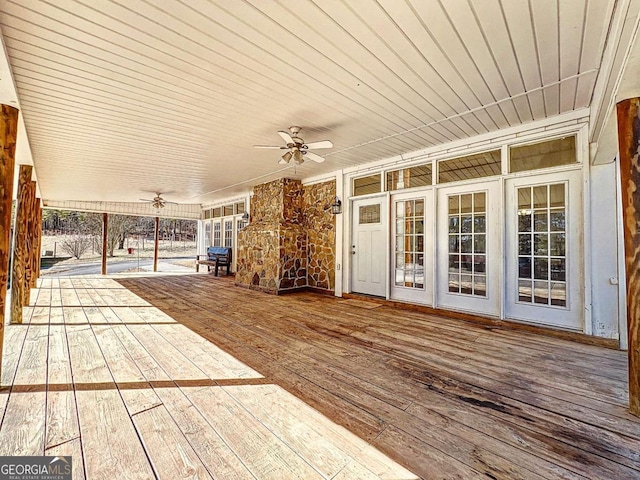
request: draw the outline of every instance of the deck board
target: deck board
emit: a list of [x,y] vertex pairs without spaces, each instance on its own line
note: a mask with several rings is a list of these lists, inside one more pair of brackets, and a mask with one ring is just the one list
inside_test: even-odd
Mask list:
[[305,293],[277,297],[235,287],[228,279],[202,275],[115,279],[101,277],[41,279],[25,312],[25,324],[6,326],[0,411],[5,411],[0,429],[0,454],[73,455],[75,479],[115,478],[334,479],[371,479],[464,478],[529,479],[640,478],[640,421],[626,412],[626,353],[493,326],[472,324],[418,312],[398,311],[388,306]]

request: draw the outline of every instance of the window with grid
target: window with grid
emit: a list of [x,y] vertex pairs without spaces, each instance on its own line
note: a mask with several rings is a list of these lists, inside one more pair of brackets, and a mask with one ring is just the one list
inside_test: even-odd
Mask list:
[[208,221],[205,225],[205,245],[207,246],[211,246],[211,239],[212,241],[211,234],[211,223],[209,222]]
[[221,226],[220,222],[216,222],[213,226],[213,246],[218,247],[222,246],[221,243]]
[[470,295],[486,297],[487,292],[486,265],[487,261],[486,248],[487,239],[486,230],[487,221],[486,200],[486,192],[477,192],[473,193],[448,195],[449,243],[448,247],[449,259],[449,292]]
[[424,288],[424,260],[425,256],[424,235],[424,199],[413,199],[395,202],[396,216],[395,259],[395,285],[403,287],[416,288],[420,289]]
[[232,247],[233,239],[232,241],[233,235],[233,224],[232,220],[226,220],[224,223],[224,247]]
[[517,212],[518,230],[518,301],[522,302],[561,307],[566,307],[567,284],[566,271],[567,248],[566,235],[566,189],[563,183],[517,188],[518,208]]

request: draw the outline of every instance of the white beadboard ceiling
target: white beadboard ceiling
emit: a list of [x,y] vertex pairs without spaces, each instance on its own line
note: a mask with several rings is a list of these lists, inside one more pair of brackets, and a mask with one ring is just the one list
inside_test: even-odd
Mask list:
[[[189,203],[206,203],[248,191],[254,184],[284,176],[302,179],[590,106],[616,0],[182,0],[3,0],[0,7],[0,24],[43,198],[48,200],[130,202],[160,190],[168,200]],[[255,150],[252,144],[281,144],[277,130],[300,124],[305,141],[332,139],[335,148],[325,151],[326,163],[282,168],[277,150]]]

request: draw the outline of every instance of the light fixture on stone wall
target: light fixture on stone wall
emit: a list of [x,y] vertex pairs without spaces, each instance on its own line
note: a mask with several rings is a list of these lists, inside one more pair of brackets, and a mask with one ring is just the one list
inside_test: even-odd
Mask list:
[[244,212],[241,218],[242,218],[242,221],[247,222],[248,222],[250,217],[249,218],[249,213],[246,211],[244,211]]
[[342,213],[342,202],[336,195],[334,203],[331,206],[331,213],[335,215]]

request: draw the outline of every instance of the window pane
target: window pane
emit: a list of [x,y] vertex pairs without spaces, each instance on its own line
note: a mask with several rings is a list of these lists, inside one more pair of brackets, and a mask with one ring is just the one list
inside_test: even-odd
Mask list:
[[486,195],[484,192],[474,193],[474,207],[473,211],[478,213],[482,213],[486,211]]
[[470,235],[462,235],[460,238],[460,243],[461,253],[472,253],[472,236]]
[[239,202],[236,202],[234,205],[234,213],[237,214],[243,214],[245,210],[245,202],[243,201]]
[[413,167],[387,172],[386,177],[386,185],[387,191],[425,186],[428,186],[432,184],[432,164],[427,164]]
[[229,216],[234,214],[234,205],[232,204],[228,205],[225,205],[223,208],[223,215],[225,216]]
[[474,216],[474,232],[477,233],[485,233],[486,231],[486,217],[482,215],[478,216]]
[[415,215],[418,216],[423,216],[424,214],[424,200],[416,200],[415,203]]
[[539,280],[548,280],[548,258],[534,258],[534,279]]
[[380,223],[380,204],[372,204],[374,205],[359,206],[359,224],[365,224]]
[[453,195],[448,197],[449,210],[449,214],[458,214],[459,212],[459,196],[457,195]]
[[518,254],[521,255],[531,255],[531,235],[527,234],[520,234],[519,237],[519,243]]
[[486,296],[486,277],[484,276],[475,276],[474,279],[474,294],[480,296]]
[[460,230],[460,226],[459,217],[457,216],[450,216],[449,219],[449,232],[452,233],[458,233]]
[[566,281],[566,266],[564,258],[554,258],[550,260],[550,272],[551,280],[560,281]]
[[518,278],[531,278],[531,272],[532,274],[531,265],[531,257],[519,257],[518,261],[519,263],[519,267]]
[[381,177],[379,173],[374,175],[353,179],[353,195],[358,196],[376,193],[379,193],[381,190]]
[[534,234],[534,255],[548,255],[548,234]]
[[486,252],[486,240],[485,235],[475,235],[474,238],[474,253],[478,253],[483,254]]
[[460,284],[459,275],[454,274],[450,274],[449,277],[449,292],[454,293],[459,293],[460,289]]
[[213,218],[218,218],[222,216],[222,208],[220,207],[218,207],[213,209]]
[[501,174],[501,154],[500,150],[495,150],[478,154],[439,162],[439,172],[438,183],[444,183],[484,177]]
[[533,196],[534,208],[547,208],[548,204],[547,197],[547,186],[533,187]]
[[470,216],[462,216],[461,219],[461,232],[464,233],[472,233],[473,229],[473,217],[469,215]]
[[415,232],[418,234],[423,234],[424,232],[424,221],[422,218],[418,218],[415,222]]
[[471,213],[472,211],[472,203],[473,195],[470,194],[460,195],[460,212],[463,213]]
[[566,307],[566,283],[555,283],[555,282],[551,284],[551,305]]
[[565,256],[565,233],[554,233],[550,235],[550,247],[549,252],[551,256]]
[[536,232],[545,232],[548,230],[547,211],[546,210],[539,212],[534,213],[534,228]]
[[459,272],[459,255],[449,255],[449,272],[451,273],[455,273]]
[[550,231],[565,231],[565,213],[564,209],[562,210],[550,210]]
[[486,257],[483,255],[474,255],[474,264],[473,269],[474,273],[486,273]]
[[519,211],[518,218],[518,231],[521,232],[531,232],[531,225],[532,215],[530,214],[520,214],[520,212]]
[[473,282],[472,278],[474,278],[470,275],[461,275],[460,288],[460,293],[468,294],[472,294],[473,292]]
[[457,235],[449,235],[449,252],[452,253],[458,253],[460,244],[459,241],[459,236]]
[[575,136],[565,137],[566,138],[552,140],[539,143],[510,148],[510,172],[515,172],[538,169],[571,164],[577,162],[575,142]]
[[549,283],[545,281],[534,281],[534,302],[540,304],[549,304]]
[[527,209],[531,209],[531,191],[530,187],[518,188],[518,210]]
[[529,280],[518,280],[518,301],[531,302],[532,300],[532,282]]
[[550,186],[550,207],[565,207],[565,184],[556,184]]

